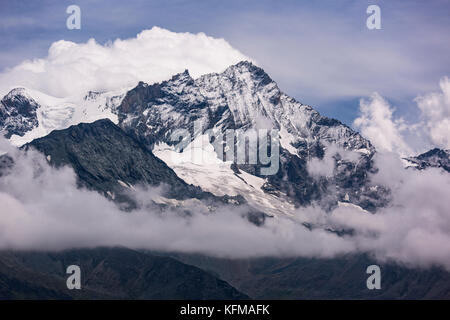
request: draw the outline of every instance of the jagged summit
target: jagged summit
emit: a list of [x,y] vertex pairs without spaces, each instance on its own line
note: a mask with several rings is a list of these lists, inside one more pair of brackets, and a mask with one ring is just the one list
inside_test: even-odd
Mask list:
[[13,88],[9,93],[5,95],[1,101],[4,105],[10,108],[15,108],[19,110],[20,112],[19,108],[24,106],[24,103],[35,104],[37,105],[37,103],[31,96],[27,89],[23,87],[16,87],[18,88]]
[[[327,148],[332,145],[355,154],[352,161],[337,157],[333,184],[338,184],[338,200],[348,194],[352,201],[369,208],[376,206],[369,191],[360,189],[368,183],[368,172],[372,166],[371,159],[375,150],[369,141],[339,121],[322,116],[310,106],[301,103],[281,91],[277,85],[263,69],[247,61],[242,61],[220,73],[207,74],[193,80],[186,71],[176,75],[169,80],[147,86],[139,85],[128,92],[118,108],[119,126],[151,149],[161,143],[172,145],[176,143],[169,138],[175,130],[185,129],[193,133],[194,122],[200,121],[205,128],[224,133],[229,129],[278,129],[281,146],[280,170],[277,175],[265,177],[264,189],[268,192],[281,192],[300,204],[307,204],[320,199],[329,183],[319,182],[309,175],[307,165],[310,159],[323,157]],[[259,166],[238,166],[242,170],[258,177],[260,170]]]
[[188,70],[189,69],[185,69],[183,72],[176,74],[172,76],[171,81],[174,81],[182,79],[184,80],[188,80],[192,79]]
[[404,159],[410,164],[409,167],[414,167],[420,170],[425,169],[430,167],[441,168],[450,173],[450,150],[435,148],[426,152],[415,157],[409,157]]
[[[90,92],[78,101],[54,100],[47,99],[41,106],[36,107],[38,119],[22,128],[21,123],[31,118],[20,118],[7,128],[16,128],[15,134],[22,134],[28,130],[23,140],[27,142],[34,138],[44,136],[55,129],[62,129],[81,122],[90,122],[107,117],[151,151],[159,144],[175,145],[176,141],[171,141],[171,134],[177,129],[186,129],[193,133],[194,122],[200,121],[204,128],[224,133],[229,129],[278,129],[280,145],[280,171],[275,175],[267,177],[260,176],[260,165],[236,165],[233,170],[241,170],[258,178],[258,189],[288,198],[297,204],[304,205],[320,200],[329,186],[337,190],[333,204],[347,196],[352,203],[360,204],[366,208],[373,208],[378,200],[370,193],[368,173],[372,167],[371,159],[375,151],[370,142],[341,122],[322,116],[310,106],[301,103],[282,92],[278,86],[263,69],[248,61],[242,61],[219,73],[206,74],[196,79],[192,78],[187,70],[159,83],[149,84],[142,82],[127,92],[112,93]],[[348,160],[345,156],[335,155],[335,168],[332,176],[322,180],[312,177],[308,171],[308,163],[315,158],[322,159],[330,146],[353,153],[352,160]],[[198,179],[191,180],[193,184],[203,187],[208,169],[197,173]],[[14,119],[11,112],[3,112],[5,119]]]
[[26,88],[22,87],[17,87],[12,89],[4,96],[4,99],[8,99],[13,98],[16,96],[28,96]]
[[[164,120],[173,127],[181,124],[186,125],[194,118],[203,118],[208,126],[221,125],[225,128],[232,127],[258,127],[261,121],[272,124],[274,128],[280,129],[296,136],[284,140],[286,149],[293,150],[291,144],[299,141],[285,141],[291,138],[312,141],[321,139],[340,144],[344,147],[354,149],[364,149],[363,152],[372,153],[374,149],[370,142],[339,121],[322,116],[310,106],[301,103],[283,93],[277,85],[263,69],[248,61],[242,61],[229,67],[223,73],[213,73],[204,75],[194,80],[189,74],[188,70],[175,75],[169,80],[149,85],[141,82],[133,89],[128,92],[118,109],[119,121],[129,121],[138,120],[137,126],[142,126],[146,121],[137,115],[148,109],[145,116],[158,116],[164,113]],[[193,116],[185,113],[195,112]]]
[[417,159],[422,159],[420,160],[428,159],[431,157],[435,157],[435,156],[439,158],[448,158],[450,154],[450,149],[446,149],[434,148],[430,150],[418,156],[417,155]]
[[226,68],[224,72],[229,72],[229,70],[245,70],[252,73],[263,73],[267,75],[264,70],[260,67],[256,65],[252,62],[247,60],[243,60],[239,62]]
[[23,136],[27,132],[38,126],[38,120],[36,112],[40,105],[32,98],[25,88],[19,87],[11,90],[0,102],[0,130],[4,132],[4,137],[9,138],[13,135]]
[[251,74],[252,80],[262,85],[266,85],[270,83],[274,82],[268,74],[261,68],[249,61],[242,61],[238,63],[227,68],[223,73],[231,77],[235,77],[239,75],[246,74]]

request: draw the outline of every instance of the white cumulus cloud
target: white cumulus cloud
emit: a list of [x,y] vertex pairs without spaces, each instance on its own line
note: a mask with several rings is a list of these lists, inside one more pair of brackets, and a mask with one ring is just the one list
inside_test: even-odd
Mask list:
[[414,100],[421,114],[419,121],[413,123],[405,121],[402,117],[394,117],[395,108],[390,105],[382,96],[377,93],[372,94],[369,99],[362,99],[360,102],[360,115],[353,123],[356,129],[360,131],[362,135],[369,139],[376,147],[379,151],[385,151],[394,152],[402,156],[408,156],[426,151],[434,147],[446,149],[450,149],[450,81],[448,77],[443,77],[440,82],[440,92],[434,92],[418,97]]
[[118,39],[104,45],[97,43],[93,38],[84,43],[78,43],[62,40],[55,42],[50,46],[47,58],[28,60],[0,74],[0,94],[4,95],[13,87],[22,86],[41,91],[52,96],[63,97],[71,95],[83,94],[90,90],[107,91],[130,87],[136,85],[140,81],[152,83],[168,79],[173,75],[188,69],[192,77],[197,77],[206,73],[222,71],[227,67],[240,61],[250,59],[232,47],[226,40],[210,37],[202,33],[195,34],[187,33],[177,33],[154,26],[151,30],[144,30],[134,38],[122,40]]
[[440,86],[441,92],[431,93],[427,95],[416,98],[418,106],[422,112],[423,120],[428,131],[430,140],[437,146],[448,149],[450,146],[450,81],[448,77],[444,77],[440,82]]
[[360,107],[361,115],[354,122],[355,127],[360,130],[361,134],[370,140],[375,145],[377,149],[392,152],[396,152],[402,155],[411,155],[411,150],[403,138],[402,132],[405,128],[403,119],[393,119],[393,113],[394,111],[389,104],[382,96],[377,93],[373,93],[369,100],[361,100]]

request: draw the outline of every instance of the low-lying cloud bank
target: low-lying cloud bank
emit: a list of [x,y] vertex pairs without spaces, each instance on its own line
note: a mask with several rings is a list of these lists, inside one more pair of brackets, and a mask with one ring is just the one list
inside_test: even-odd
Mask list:
[[[16,162],[12,170],[0,178],[0,249],[18,249],[57,250],[78,247],[112,246],[119,245],[139,249],[177,251],[235,258],[270,256],[332,257],[343,254],[367,252],[382,261],[393,261],[413,267],[441,266],[450,271],[450,214],[448,207],[450,196],[450,175],[438,169],[430,169],[425,171],[405,170],[396,155],[386,153],[377,155],[376,162],[381,171],[373,177],[374,182],[386,185],[392,189],[393,200],[389,207],[382,209],[376,214],[371,214],[351,205],[342,206],[327,214],[316,207],[303,208],[298,210],[296,219],[280,218],[268,219],[263,227],[255,226],[242,217],[242,210],[225,206],[217,209],[215,213],[203,214],[199,205],[194,202],[184,205],[182,210],[191,210],[194,214],[190,216],[182,215],[176,208],[162,212],[150,205],[152,199],[160,195],[157,189],[141,190],[136,193],[138,199],[148,205],[147,209],[128,212],[120,211],[115,204],[95,192],[76,188],[75,173],[70,168],[56,169],[50,167],[42,155],[35,153],[25,154],[9,147],[8,153],[14,156]],[[353,229],[353,235],[341,236],[325,231],[324,228]],[[308,230],[298,221],[307,221],[321,227]]]
[[[0,178],[0,200],[2,204],[0,216],[0,249],[35,249],[56,250],[68,248],[122,245],[126,247],[202,253],[230,257],[246,257],[272,255],[291,255],[332,256],[337,253],[351,252],[355,249],[351,242],[321,230],[311,232],[302,226],[283,219],[269,221],[266,227],[257,227],[242,216],[245,208],[240,209],[225,207],[220,208],[213,214],[202,214],[203,207],[195,202],[185,204],[180,210],[166,210],[161,214],[159,209],[150,205],[152,199],[159,196],[158,189],[141,190],[135,195],[148,209],[129,212],[120,211],[113,202],[109,201],[98,193],[76,188],[75,173],[70,168],[57,169],[50,167],[41,155],[33,152],[26,154],[16,152],[15,165],[10,173]],[[187,210],[193,211],[192,217],[180,213]]]
[[240,61],[250,59],[232,47],[227,41],[207,36],[203,33],[194,34],[188,33],[177,33],[157,27],[142,31],[134,38],[122,40],[118,38],[113,42],[102,45],[91,39],[85,43],[78,43],[62,40],[55,42],[50,46],[47,57],[25,61],[0,75],[0,96],[6,94],[11,88],[19,86],[37,90],[53,96],[60,97],[86,94],[89,90],[100,91],[116,90],[134,86],[140,81],[151,83],[167,80],[172,76],[187,69],[194,78],[203,74],[222,71],[227,67]]
[[450,213],[449,209],[450,189],[450,174],[440,169],[436,168],[420,171],[413,169],[403,169],[403,164],[396,154],[388,153],[379,153],[375,158],[375,163],[380,170],[373,178],[373,183],[390,187],[392,200],[389,206],[380,210],[375,214],[363,214],[357,210],[348,210],[348,208],[341,208],[332,213],[330,218],[333,223],[354,229],[356,232],[353,238],[359,250],[366,251],[374,254],[379,260],[390,260],[400,262],[412,266],[422,266],[441,265],[450,271]]

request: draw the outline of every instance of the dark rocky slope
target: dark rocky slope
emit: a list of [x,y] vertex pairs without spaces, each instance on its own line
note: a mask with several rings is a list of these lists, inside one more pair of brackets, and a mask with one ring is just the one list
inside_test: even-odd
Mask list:
[[[67,165],[73,167],[79,179],[79,185],[99,192],[121,203],[126,203],[133,207],[133,201],[128,195],[133,186],[142,185],[158,186],[162,184],[168,186],[163,194],[169,198],[181,199],[198,198],[212,201],[219,199],[211,194],[204,192],[198,187],[187,184],[181,179],[162,161],[156,157],[146,148],[107,119],[103,119],[89,124],[84,123],[61,130],[55,130],[45,137],[37,139],[24,146],[25,150],[33,148],[43,153],[48,159],[50,164],[59,167]],[[228,200],[221,198],[222,202]]]
[[[249,299],[246,295],[239,292],[227,283],[196,267],[188,265],[171,258],[141,253],[136,251],[123,248],[98,248],[96,249],[72,250],[55,253],[41,252],[18,252],[4,251],[0,252],[0,299],[190,299]],[[66,286],[67,275],[66,268],[70,265],[78,265],[81,270],[81,290],[68,290]]]
[[[247,294],[254,299],[417,299],[450,299],[450,273],[440,268],[414,269],[408,268],[394,264],[377,262],[365,255],[350,255],[327,259],[303,258],[276,258],[242,259],[231,260],[195,255],[172,254],[171,256],[189,264],[197,266],[212,273],[225,280],[239,290]],[[367,267],[373,264],[379,265],[381,269],[381,290],[368,290],[365,282],[369,276],[366,272]]]

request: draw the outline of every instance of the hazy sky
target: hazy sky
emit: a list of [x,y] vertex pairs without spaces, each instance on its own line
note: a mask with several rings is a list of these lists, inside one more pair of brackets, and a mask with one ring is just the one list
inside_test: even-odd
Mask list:
[[[208,35],[226,40],[235,48],[255,61],[266,70],[285,92],[302,102],[312,105],[324,114],[335,117],[349,124],[358,115],[359,99],[378,92],[396,107],[396,113],[414,121],[419,114],[413,100],[417,95],[438,90],[441,77],[450,75],[450,0],[414,1],[347,0],[331,1],[265,1],[217,1],[213,0],[197,1],[151,1],[145,0],[128,1],[104,0],[68,1],[45,1],[32,0],[12,1],[0,0],[0,70],[13,67],[25,59],[44,58],[52,42],[63,39],[82,43],[92,38],[101,43],[120,38],[125,39],[134,37],[143,30],[158,26],[177,32],[204,32]],[[66,25],[66,7],[72,3],[81,7],[81,30],[67,30]],[[368,30],[366,26],[367,6],[375,3],[381,7],[381,30]]]

